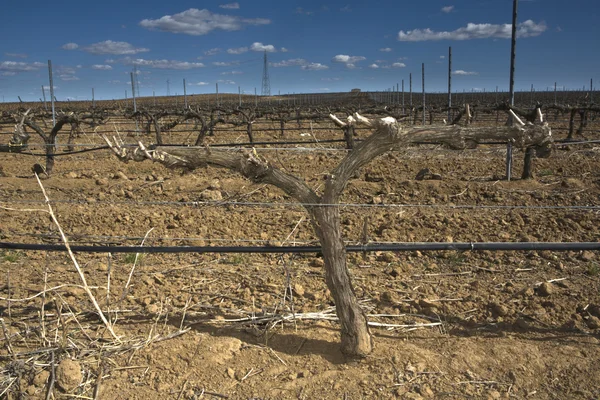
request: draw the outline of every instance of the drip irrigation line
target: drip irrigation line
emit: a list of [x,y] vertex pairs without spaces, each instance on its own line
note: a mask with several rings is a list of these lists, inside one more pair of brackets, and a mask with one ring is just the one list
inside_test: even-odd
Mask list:
[[[188,201],[184,202],[170,201],[106,201],[98,200],[93,202],[89,202],[85,200],[50,200],[49,203],[54,204],[105,205],[126,205],[165,206],[204,207],[238,206],[251,207],[327,207],[352,208],[441,208],[445,209],[486,210],[492,210],[496,209],[503,210],[567,210],[600,211],[600,206],[536,206],[514,205],[461,205],[439,204],[403,204],[399,203],[383,204],[347,203],[308,203],[286,202],[277,203],[271,202],[215,201]],[[48,204],[43,200],[18,200],[4,199],[0,198],[0,201],[11,204]]]
[[[95,151],[109,149],[111,148],[108,146],[102,146],[98,147],[87,149],[73,151],[69,152],[57,153],[52,154],[53,157],[67,156],[69,155],[78,154]],[[45,153],[37,153],[24,151],[18,152],[10,152],[10,151],[6,153],[9,153],[23,155],[41,157],[45,157],[48,155]],[[34,145],[29,147],[36,147]],[[52,145],[47,145],[50,146]],[[67,146],[69,145],[64,145]]]
[[[354,245],[346,246],[346,252],[406,251],[544,251],[600,251],[600,242],[472,242],[464,243],[430,242],[400,243],[385,244],[375,243],[363,245]],[[70,245],[73,252],[100,253],[233,253],[260,253],[264,254],[303,253],[321,253],[323,249],[319,246],[187,246],[108,246]],[[0,249],[31,251],[56,251],[63,252],[68,251],[64,245],[52,244],[41,244],[0,242]]]

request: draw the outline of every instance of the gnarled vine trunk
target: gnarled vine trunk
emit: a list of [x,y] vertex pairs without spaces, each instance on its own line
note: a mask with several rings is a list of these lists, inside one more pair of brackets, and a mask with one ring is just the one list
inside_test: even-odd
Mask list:
[[[124,148],[112,143],[107,137],[103,136],[107,143],[121,160],[141,161],[149,159],[171,168],[181,167],[189,169],[210,165],[236,171],[254,182],[274,185],[302,203],[312,218],[312,225],[321,245],[325,268],[326,283],[334,299],[341,327],[341,351],[347,355],[363,358],[372,351],[373,343],[366,316],[359,304],[354,291],[348,267],[340,220],[339,199],[349,180],[361,168],[377,157],[394,148],[407,145],[413,142],[430,141],[448,143],[452,148],[465,149],[482,140],[510,140],[517,147],[535,146],[546,149],[551,143],[551,132],[547,125],[521,125],[509,127],[481,128],[469,128],[454,126],[446,126],[413,128],[406,130],[391,117],[373,123],[356,114],[356,119],[348,120],[348,126],[356,120],[372,127],[373,133],[348,153],[327,177],[324,192],[321,197],[301,179],[274,167],[254,150],[243,153],[209,148],[194,148],[156,147],[149,150],[140,144],[138,148]],[[334,118],[340,127],[347,125]]]

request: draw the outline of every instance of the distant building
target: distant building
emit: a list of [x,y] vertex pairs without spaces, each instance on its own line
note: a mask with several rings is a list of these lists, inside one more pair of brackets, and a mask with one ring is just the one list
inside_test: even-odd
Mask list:
[[351,93],[360,93],[361,91],[361,89],[359,88],[353,88],[355,89],[351,89]]

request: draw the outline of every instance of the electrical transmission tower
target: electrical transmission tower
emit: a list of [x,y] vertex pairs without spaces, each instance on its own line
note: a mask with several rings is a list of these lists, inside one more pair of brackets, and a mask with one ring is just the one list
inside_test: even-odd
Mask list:
[[261,95],[264,96],[270,96],[271,92],[270,85],[270,80],[268,68],[268,64],[267,53],[265,49],[264,56],[263,76],[262,79],[262,88]]
[[134,70],[135,86],[135,90],[138,97],[140,96],[139,81],[139,75],[140,73],[137,67],[138,66],[134,64]]
[[170,96],[170,81],[168,80],[166,81],[167,85],[167,96]]

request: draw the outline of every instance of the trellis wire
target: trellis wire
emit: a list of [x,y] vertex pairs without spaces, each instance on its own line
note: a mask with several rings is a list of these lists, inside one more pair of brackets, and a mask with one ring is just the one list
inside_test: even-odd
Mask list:
[[[91,202],[80,200],[50,200],[50,203],[59,204],[78,204],[82,205],[86,204],[103,205],[131,205],[164,206],[201,207],[237,206],[252,207],[328,207],[351,208],[435,208],[458,209],[481,210],[515,210],[519,209],[534,210],[561,210],[584,211],[600,211],[600,206],[535,206],[513,205],[462,205],[440,204],[403,204],[399,203],[385,204],[343,203],[314,203],[282,202],[278,203],[270,202],[215,201],[188,201],[184,202],[172,201],[107,201],[99,200]],[[45,200],[18,200],[4,199],[0,198],[1,202],[13,204],[46,204]]]
[[[408,251],[480,251],[484,250],[493,251],[571,251],[600,250],[600,242],[470,242],[466,243],[426,242],[414,243],[398,242],[389,244],[372,243],[363,245],[352,245],[346,246],[346,252]],[[276,254],[305,253],[322,253],[322,246],[108,246],[70,245],[73,252],[102,253],[249,253]],[[13,250],[34,251],[68,251],[64,245],[56,244],[37,244],[0,242],[0,248]]]

